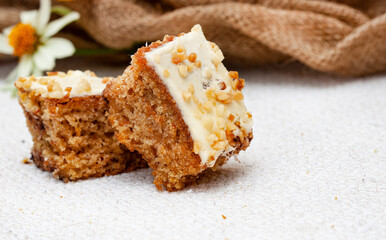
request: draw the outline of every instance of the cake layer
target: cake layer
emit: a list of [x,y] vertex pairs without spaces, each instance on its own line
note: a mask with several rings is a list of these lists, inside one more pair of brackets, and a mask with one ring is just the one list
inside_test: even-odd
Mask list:
[[[37,90],[38,88],[24,86],[27,79],[19,79],[15,84],[18,89],[19,101],[24,111],[28,127],[33,139],[33,145],[31,153],[31,158],[37,166],[46,171],[52,172],[55,177],[67,181],[117,174],[147,165],[138,153],[129,150],[117,140],[112,127],[108,123],[106,115],[107,104],[104,98],[100,93],[93,95],[86,94],[82,96],[75,96],[69,97],[69,94],[59,99],[50,97],[51,91],[46,91],[47,95]],[[89,74],[84,74],[79,71],[74,71],[76,76],[84,76]],[[89,80],[95,78],[95,76],[88,76]],[[57,78],[47,77],[48,81]],[[71,81],[76,84],[75,77]]]
[[167,87],[169,92],[177,103],[178,107],[194,141],[194,151],[200,156],[202,164],[213,166],[220,155],[225,155],[235,149],[234,139],[237,135],[243,140],[252,130],[252,115],[246,111],[243,101],[243,95],[241,91],[244,85],[244,80],[239,78],[237,72],[228,72],[222,63],[224,57],[218,46],[211,42],[207,41],[200,26],[196,24],[190,32],[173,38],[173,40],[149,51],[145,55],[147,61],[155,70],[159,77]]

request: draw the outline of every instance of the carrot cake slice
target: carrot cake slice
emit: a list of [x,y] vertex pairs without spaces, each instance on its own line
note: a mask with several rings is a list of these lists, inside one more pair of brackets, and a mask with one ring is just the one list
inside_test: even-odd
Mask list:
[[132,63],[122,75],[107,84],[104,94],[109,103],[109,121],[115,129],[118,140],[126,145],[130,150],[139,152],[153,170],[154,182],[158,189],[165,188],[169,191],[181,189],[207,169],[215,170],[218,166],[223,164],[232,156],[247,148],[252,140],[252,115],[245,109],[242,91],[245,81],[239,77],[237,72],[232,71],[228,72],[222,63],[224,57],[217,44],[207,41],[200,26],[196,25],[192,28],[191,32],[177,36],[167,36],[161,41],[155,42],[148,46],[140,48],[132,58]]
[[54,176],[66,182],[69,181],[116,174],[140,167],[146,166],[146,162],[142,160],[139,154],[131,152],[122,144],[117,141],[112,128],[108,123],[106,115],[107,105],[102,93],[109,78],[99,78],[91,71],[68,71],[67,73],[61,72],[52,72],[44,77],[38,77],[20,78],[15,84],[18,90],[19,102],[23,109],[27,120],[27,125],[33,138],[32,159],[39,168],[52,172]]

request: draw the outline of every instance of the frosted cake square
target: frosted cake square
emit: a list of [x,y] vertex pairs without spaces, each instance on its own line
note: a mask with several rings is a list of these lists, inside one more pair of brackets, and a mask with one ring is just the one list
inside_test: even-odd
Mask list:
[[54,176],[66,182],[75,180],[116,174],[146,166],[146,162],[143,161],[138,153],[129,151],[125,146],[117,141],[112,128],[108,123],[106,115],[107,104],[101,93],[110,78],[99,78],[93,72],[70,71],[66,72],[52,72],[43,77],[20,78],[15,84],[18,90],[19,101],[27,120],[28,127],[33,139],[31,158],[36,165],[43,170],[52,172]]
[[196,25],[192,28],[191,32],[177,36],[167,36],[161,41],[154,42],[148,46],[140,48],[132,57],[132,64],[125,71],[122,76],[114,79],[107,84],[104,94],[109,103],[109,121],[115,129],[118,140],[125,145],[132,151],[137,150],[148,163],[153,170],[154,182],[159,189],[165,188],[170,191],[181,189],[187,184],[193,181],[208,169],[215,170],[218,166],[223,164],[232,156],[247,148],[252,140],[252,115],[246,110],[243,100],[244,96],[241,91],[244,87],[245,81],[239,77],[237,72],[227,70],[222,63],[224,57],[218,46],[211,42],[207,41],[200,26]]

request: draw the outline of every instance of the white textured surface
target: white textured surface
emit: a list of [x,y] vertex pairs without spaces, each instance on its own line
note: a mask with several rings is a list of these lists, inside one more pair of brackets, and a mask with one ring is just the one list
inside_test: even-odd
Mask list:
[[[300,66],[282,68],[247,70],[240,72],[247,80],[245,92],[247,108],[252,111],[254,119],[254,138],[250,148],[239,156],[240,163],[232,160],[214,175],[204,177],[198,184],[176,193],[158,192],[152,184],[152,178],[149,168],[116,176],[64,184],[32,165],[22,165],[22,159],[29,156],[31,141],[21,110],[16,101],[4,93],[0,92],[0,239],[95,239],[122,238],[145,239],[285,239],[386,239],[386,76],[382,75],[353,80],[335,78],[308,70]],[[117,67],[111,68],[94,65],[97,74],[117,74],[124,70]],[[0,72],[2,79],[11,64],[1,63]],[[74,68],[78,62],[71,61],[57,69]]]

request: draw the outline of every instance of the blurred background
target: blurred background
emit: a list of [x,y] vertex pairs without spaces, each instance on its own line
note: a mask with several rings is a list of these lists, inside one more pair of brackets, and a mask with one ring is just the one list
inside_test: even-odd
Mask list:
[[[62,17],[69,11],[76,11],[80,13],[80,18],[61,30],[57,35],[70,40],[76,47],[75,55],[91,56],[97,61],[101,61],[105,64],[120,64],[124,65],[129,63],[128,55],[134,53],[136,49],[146,43],[160,39],[166,34],[172,35],[189,31],[194,24],[201,24],[208,39],[219,45],[226,58],[226,63],[238,66],[286,65],[292,62],[298,61],[318,71],[348,76],[361,76],[386,71],[386,0],[333,0],[329,1],[301,0],[157,0],[57,0],[52,2],[52,20]],[[22,11],[39,8],[39,0],[0,0],[0,30],[19,23]],[[11,61],[9,56],[1,55],[1,63]]]

